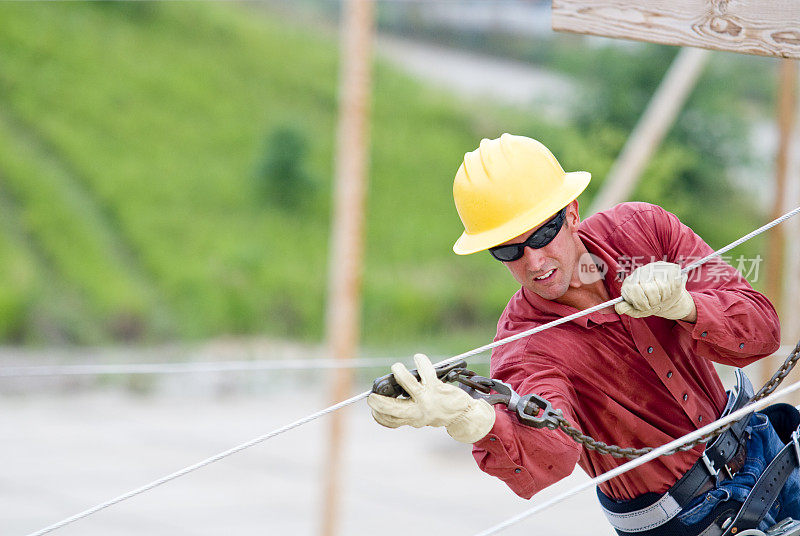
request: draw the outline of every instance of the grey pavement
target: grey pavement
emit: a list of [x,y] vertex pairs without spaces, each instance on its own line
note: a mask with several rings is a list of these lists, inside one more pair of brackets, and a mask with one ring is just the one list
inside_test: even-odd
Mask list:
[[[25,535],[266,433],[329,405],[324,388],[270,383],[262,392],[210,394],[207,389],[163,388],[145,395],[116,387],[65,393],[46,390],[0,396],[0,535]],[[479,471],[468,447],[454,442],[439,429],[384,429],[373,422],[363,401],[346,410],[347,445],[341,496],[341,535],[379,534],[388,536],[416,534],[473,535],[587,479],[580,471],[529,501],[518,498],[501,482]],[[329,419],[324,417],[53,532],[65,535],[120,535],[319,534],[322,478]],[[509,535],[547,534],[552,535],[612,534],[590,489],[503,532]],[[191,379],[169,381],[190,384]]]

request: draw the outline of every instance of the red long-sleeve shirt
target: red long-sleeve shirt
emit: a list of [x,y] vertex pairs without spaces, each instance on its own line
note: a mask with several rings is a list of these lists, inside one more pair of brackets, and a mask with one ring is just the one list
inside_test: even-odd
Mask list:
[[[693,324],[653,316],[641,319],[597,312],[495,349],[491,359],[491,377],[510,383],[519,394],[536,393],[544,397],[580,430],[600,441],[625,447],[660,446],[713,421],[721,414],[727,397],[711,361],[741,367],[774,352],[779,346],[779,322],[774,308],[763,295],[753,290],[739,272],[717,257],[690,273],[687,288],[696,303],[697,321]],[[622,276],[634,268],[660,259],[686,265],[705,256],[713,250],[671,213],[648,203],[625,203],[582,221],[577,233],[599,266],[608,268],[603,280],[611,298],[620,296]],[[496,405],[496,424],[487,436],[474,444],[473,454],[481,469],[503,480],[516,493],[525,498],[570,474],[576,463],[593,478],[627,461],[580,447],[562,432],[530,428],[518,423],[514,415]],[[601,485],[602,492],[619,500],[629,500],[647,492],[664,493],[700,456],[702,445],[692,450],[654,460]],[[575,308],[546,300],[523,288],[513,296],[498,322],[497,340],[576,312]]]

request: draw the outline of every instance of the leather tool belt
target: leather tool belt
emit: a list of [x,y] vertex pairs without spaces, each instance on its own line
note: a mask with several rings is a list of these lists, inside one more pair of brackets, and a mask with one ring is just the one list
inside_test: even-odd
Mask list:
[[[660,498],[646,507],[631,510],[629,503],[616,502],[597,491],[602,508],[612,526],[621,534],[637,534],[655,529],[669,522],[694,498],[715,488],[718,482],[726,478],[731,478],[742,466],[746,458],[746,444],[745,429],[749,423],[752,412],[736,422],[726,431],[707,444],[703,454],[687,472]],[[735,371],[736,379],[736,386],[728,392],[728,400],[722,415],[723,417],[741,408],[751,400],[754,394],[752,385],[741,369]]]
[[[672,520],[692,499],[714,488],[720,480],[732,477],[742,466],[746,457],[746,429],[752,413],[737,422],[707,446],[702,456],[665,494],[645,507],[635,499],[624,503],[614,501],[598,491],[601,504],[608,519],[621,535],[649,536],[642,533],[659,534],[690,534],[698,536],[732,536],[736,535],[793,536],[800,535],[800,520],[786,519],[764,532],[757,528],[777,499],[790,475],[800,466],[800,411],[788,404],[775,404],[764,409],[761,413],[766,415],[784,446],[764,470],[749,493],[744,503],[731,502],[730,506],[723,507],[705,527],[685,527]],[[728,392],[728,401],[722,417],[744,406],[753,396],[752,385],[741,370],[736,370],[736,388]]]

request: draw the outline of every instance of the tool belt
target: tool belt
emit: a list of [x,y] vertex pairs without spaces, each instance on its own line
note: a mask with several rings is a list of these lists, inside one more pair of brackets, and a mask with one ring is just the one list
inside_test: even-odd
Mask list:
[[[777,404],[763,410],[786,445],[763,472],[741,507],[736,503],[730,508],[716,514],[708,527],[684,527],[675,517],[695,498],[715,488],[720,481],[732,478],[742,467],[746,459],[747,428],[753,413],[746,415],[707,445],[702,455],[688,471],[663,495],[649,494],[631,501],[618,502],[597,491],[601,506],[609,521],[620,535],[648,536],[652,534],[723,536],[739,534],[744,530],[756,528],[777,498],[791,472],[800,465],[800,447],[797,430],[800,418],[796,409],[787,404]],[[743,372],[736,369],[736,386],[728,392],[728,400],[721,417],[723,417],[745,406],[753,396],[752,385]]]

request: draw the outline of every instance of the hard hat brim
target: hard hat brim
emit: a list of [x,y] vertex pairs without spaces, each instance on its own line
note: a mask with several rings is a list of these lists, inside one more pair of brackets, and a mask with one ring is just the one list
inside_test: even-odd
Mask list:
[[543,200],[529,211],[507,222],[503,225],[485,232],[471,235],[465,231],[454,244],[453,251],[460,256],[475,253],[499,245],[520,235],[544,222],[579,196],[590,182],[591,173],[583,171],[565,173],[563,180],[563,185],[554,196]]

